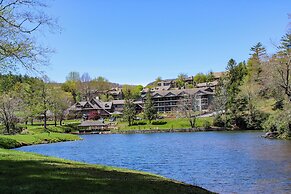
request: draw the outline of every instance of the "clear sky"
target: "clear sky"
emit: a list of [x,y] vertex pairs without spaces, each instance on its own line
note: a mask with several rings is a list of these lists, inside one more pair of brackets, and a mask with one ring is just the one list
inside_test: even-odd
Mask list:
[[44,70],[53,81],[64,82],[67,74],[71,71],[77,71],[81,73],[88,72],[92,77],[103,76],[113,82],[144,85],[158,77],[167,78],[175,78],[180,73],[185,73],[190,76],[199,72],[218,71],[223,71],[229,59],[233,58],[238,61],[246,60],[249,56],[249,48],[259,41],[266,45],[268,52],[274,52],[273,43],[279,42],[281,36],[287,31],[288,13],[291,13],[291,0],[285,0],[83,0],[55,0],[50,4],[49,13],[59,19],[59,24],[62,28],[62,32],[46,36],[45,43],[56,50],[51,59],[51,65]]

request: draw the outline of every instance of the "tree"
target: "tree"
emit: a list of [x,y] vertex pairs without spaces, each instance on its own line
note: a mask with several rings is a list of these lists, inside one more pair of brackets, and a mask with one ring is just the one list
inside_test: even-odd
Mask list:
[[266,57],[266,50],[264,46],[259,42],[250,49],[251,51],[251,56],[248,61],[247,63],[248,73],[248,80],[255,82],[253,83],[257,82],[258,84],[262,84],[262,69],[263,61]]
[[52,30],[56,28],[55,22],[43,12],[47,5],[42,2],[44,1],[34,0],[0,0],[0,5],[0,72],[6,72],[9,70],[21,67],[30,71],[38,71],[39,67],[48,63],[48,56],[52,51],[48,48],[38,43],[35,36],[39,31],[43,32],[48,29]]
[[99,91],[105,91],[110,89],[111,87],[111,83],[104,77],[100,76],[98,77],[93,80],[94,88],[95,88]]
[[179,88],[185,87],[185,80],[188,76],[186,75],[188,74],[180,73],[177,78],[176,81],[176,86]]
[[88,119],[91,120],[96,120],[100,118],[100,116],[97,111],[90,111],[88,115]]
[[40,80],[36,79],[33,79],[28,82],[24,83],[21,84],[21,87],[19,91],[20,98],[22,99],[22,112],[26,123],[27,123],[29,119],[31,121],[31,125],[33,125],[33,123],[34,117],[38,115],[39,114],[38,105],[40,102],[40,93],[41,89],[40,84]]
[[59,124],[62,125],[62,122],[64,119],[66,111],[70,105],[72,100],[71,101],[70,95],[59,88],[55,87],[54,88],[50,88],[49,97],[49,108],[52,113],[53,113],[54,117],[54,121],[55,127],[57,124],[57,120],[59,120]]
[[91,96],[92,82],[91,83],[92,80],[89,74],[87,73],[83,73],[81,77],[81,86],[82,96],[87,100],[89,100],[90,96]]
[[202,73],[200,73],[196,74],[193,78],[193,80],[196,84],[199,83],[203,83],[207,81],[207,75],[206,75]]
[[[222,77],[219,81],[219,83],[217,88],[215,91],[215,96],[213,101],[212,102],[211,107],[216,113],[216,118],[222,119],[224,128],[228,127],[227,126],[226,110],[228,101],[228,96],[225,81]],[[223,118],[220,117],[222,116]]]
[[194,128],[196,123],[196,119],[198,115],[197,113],[200,111],[199,107],[199,103],[196,95],[191,95],[186,94],[184,97],[179,100],[177,104],[178,104],[177,109],[177,113],[180,113],[183,118],[184,116],[188,120],[191,127],[192,128]]
[[74,102],[75,104],[78,100],[78,83],[72,80],[70,80],[66,81],[66,82],[62,84],[62,89],[66,92],[72,93],[71,94]]
[[123,118],[127,121],[129,126],[131,126],[133,121],[134,121],[135,115],[136,117],[136,112],[135,107],[136,107],[132,100],[128,99],[125,100],[125,101],[123,113]]
[[265,71],[266,73],[266,78],[268,87],[275,91],[275,93],[281,94],[282,93],[288,98],[287,102],[291,103],[291,34],[287,34],[282,37],[280,45],[278,47],[279,51],[276,54],[271,57],[266,65]]
[[17,113],[20,109],[20,104],[21,100],[13,93],[5,93],[1,95],[0,96],[0,121],[4,124],[6,132],[9,134],[16,131],[16,125],[18,122],[18,118],[16,115]]
[[152,98],[150,91],[148,91],[146,95],[146,99],[144,105],[144,115],[145,119],[146,119],[150,122],[156,118],[157,116],[157,112],[156,108],[155,108],[153,103]]
[[160,76],[158,76],[155,80],[153,84],[155,87],[159,84],[158,83],[162,81],[162,77]]
[[139,85],[135,86],[129,85],[127,85],[126,84],[122,86],[122,90],[124,98],[127,99],[137,99],[141,96],[141,92],[143,88],[143,86]]
[[81,80],[79,72],[76,72],[72,71],[71,73],[70,71],[66,78],[66,81],[72,81],[77,82],[81,81]]

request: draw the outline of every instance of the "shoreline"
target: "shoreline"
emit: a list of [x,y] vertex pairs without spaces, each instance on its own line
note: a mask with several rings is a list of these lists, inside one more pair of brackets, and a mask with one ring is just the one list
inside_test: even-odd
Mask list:
[[[0,159],[2,175],[7,178],[1,180],[0,193],[18,193],[22,192],[27,193],[71,193],[72,190],[78,193],[92,193],[99,192],[120,193],[121,190],[124,193],[178,193],[199,193],[204,194],[212,192],[199,186],[197,186],[166,178],[162,176],[146,172],[101,165],[96,165],[53,157],[41,155],[39,154],[7,149],[0,148]],[[61,185],[56,180],[62,181]],[[14,172],[18,172],[16,177]]]
[[223,131],[230,131],[222,128],[208,128],[210,129],[202,128],[181,128],[179,129],[140,129],[134,130],[136,129],[128,130],[114,130],[110,133],[113,134],[136,134],[153,133],[177,133],[194,132],[198,132]]
[[[100,181],[100,172],[103,177],[102,181],[109,182],[113,182],[106,177],[117,176],[114,174],[118,173],[118,178],[121,182],[116,184],[116,188],[120,187],[123,188],[122,184],[131,184],[127,182],[133,182],[136,184],[141,184],[141,186],[137,185],[135,188],[137,192],[144,190],[143,184],[148,184],[148,188],[152,186],[152,184],[157,184],[154,189],[157,187],[164,192],[168,193],[172,193],[172,189],[177,190],[173,193],[180,193],[179,190],[183,193],[214,193],[204,188],[196,185],[189,184],[175,180],[164,177],[160,175],[139,171],[123,168],[119,168],[108,166],[100,165],[96,165],[85,163],[76,162],[71,160],[66,160],[64,159],[41,155],[36,153],[32,153],[15,150],[13,149],[16,148],[40,144],[47,144],[81,140],[83,139],[76,135],[70,136],[75,138],[71,140],[69,137],[61,139],[40,139],[36,142],[26,142],[18,141],[8,136],[0,136],[0,162],[11,160],[8,163],[10,169],[16,169],[24,162],[28,164],[27,170],[25,166],[22,170],[25,172],[23,176],[27,176],[27,172],[29,174],[31,170],[30,164],[32,159],[34,160],[32,156],[41,157],[41,160],[46,159],[48,163],[44,167],[40,167],[40,171],[38,173],[41,178],[43,175],[43,168],[48,169],[47,165],[49,165],[52,172],[55,172],[55,161],[57,160],[61,162],[60,165],[71,165],[71,168],[77,169],[80,163],[82,166],[82,172],[88,173],[95,169],[95,175],[88,174],[88,175],[84,177],[75,177],[67,179],[74,182],[74,179],[79,179],[79,182],[86,179],[86,177],[89,176],[93,179]],[[141,181],[136,181],[135,178],[132,180],[126,177],[136,176],[139,175],[142,177],[149,177]],[[52,187],[54,192],[56,187],[55,188],[56,183],[48,181],[49,186],[48,191]],[[13,142],[13,144],[4,148],[3,143],[8,140],[10,141],[5,143]],[[20,191],[14,189],[16,188],[11,186],[7,188],[9,192]],[[67,192],[67,187],[65,187],[60,190],[60,188],[56,189],[63,192]],[[98,184],[97,187],[95,186],[94,192],[99,191]],[[23,186],[23,181],[19,180],[19,184]],[[166,182],[166,187],[159,182]],[[42,190],[37,190],[37,192],[43,192],[43,188],[39,188]],[[22,160],[21,164],[15,164],[20,160]],[[8,177],[11,176],[9,171],[6,176]],[[30,188],[29,192],[37,187],[34,186],[34,188]],[[19,159],[15,160],[13,156],[14,155]],[[17,177],[11,179],[18,181]],[[1,168],[5,168],[6,162],[3,167],[3,163]],[[173,185],[171,190],[168,185]],[[105,186],[106,191],[110,188]],[[28,182],[29,185],[34,185],[30,183],[32,182]],[[114,169],[109,171],[105,169]],[[58,178],[62,179],[63,175]],[[126,191],[126,193],[132,193],[128,190],[129,192]],[[0,191],[4,188],[0,187]],[[7,191],[5,187],[3,191]],[[116,189],[110,187],[111,189],[116,190]],[[28,135],[21,135],[27,137]],[[36,160],[40,160],[37,157]],[[71,171],[67,172],[71,174]],[[59,165],[57,168],[60,169]],[[116,182],[115,178],[113,181]],[[34,135],[29,135],[32,137]],[[65,171],[67,168],[64,168]],[[14,188],[11,190],[9,189]],[[152,189],[149,190],[153,191]]]
[[[243,130],[238,130],[226,129],[218,127],[212,127],[212,128],[205,129],[207,128],[192,128],[164,129],[115,129],[111,131],[111,130],[106,131],[102,130],[98,131],[87,131],[76,133],[72,133],[70,134],[79,135],[86,135],[105,134],[141,134],[160,133],[180,133],[199,132],[219,132],[228,131],[232,132],[239,131],[245,131]],[[248,131],[253,131],[251,130],[245,130]]]

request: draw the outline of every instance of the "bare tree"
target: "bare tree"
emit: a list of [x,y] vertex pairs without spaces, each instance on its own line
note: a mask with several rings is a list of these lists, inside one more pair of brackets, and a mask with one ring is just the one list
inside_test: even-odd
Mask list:
[[270,83],[272,87],[276,90],[280,89],[284,91],[284,93],[287,97],[289,102],[291,102],[291,34],[286,34],[286,35],[282,37],[281,44],[277,47],[279,51],[274,55],[271,57],[267,65],[267,70],[266,70],[268,78],[271,79],[269,83]]
[[18,121],[18,117],[16,115],[17,113],[20,109],[20,99],[11,93],[9,94],[2,94],[0,97],[0,121],[4,124],[6,132],[9,134],[13,132],[16,128],[16,125]]
[[48,56],[52,51],[52,50],[40,44],[36,40],[36,36],[44,32],[40,30],[49,30],[56,29],[56,22],[45,14],[44,9],[48,6],[39,0],[1,0],[0,3],[0,72],[6,71],[20,67],[30,71],[38,71],[39,67],[48,63]]
[[87,99],[85,100],[89,100],[90,96],[91,96],[91,88],[92,82],[91,82],[92,80],[89,74],[87,73],[83,73],[81,77],[81,88],[83,96]]
[[197,95],[193,95],[185,94],[178,102],[176,110],[178,115],[179,113],[180,115],[188,120],[191,127],[192,128],[194,128],[196,123],[196,119],[200,112],[199,102],[197,98]]

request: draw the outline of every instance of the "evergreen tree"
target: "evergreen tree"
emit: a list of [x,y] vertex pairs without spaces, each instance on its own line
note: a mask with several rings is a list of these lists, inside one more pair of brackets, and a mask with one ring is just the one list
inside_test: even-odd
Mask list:
[[123,113],[123,118],[127,121],[129,126],[131,126],[134,119],[136,115],[135,105],[132,100],[128,99],[125,100],[125,101]]
[[251,47],[251,56],[248,61],[247,65],[248,71],[248,79],[246,80],[253,82],[257,82],[258,84],[262,84],[262,74],[261,76],[262,70],[263,59],[266,57],[266,50],[264,46],[259,42],[255,46]]
[[150,91],[148,91],[146,95],[146,100],[144,104],[144,115],[145,119],[146,119],[150,122],[155,119],[157,115],[157,111],[154,106],[151,95]]

